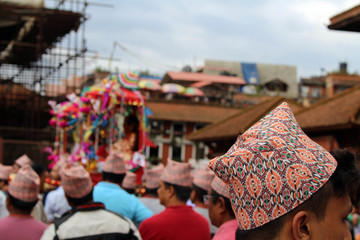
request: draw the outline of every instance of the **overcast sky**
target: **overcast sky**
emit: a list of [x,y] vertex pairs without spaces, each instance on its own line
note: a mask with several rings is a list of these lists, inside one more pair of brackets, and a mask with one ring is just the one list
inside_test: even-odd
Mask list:
[[[204,59],[211,59],[259,63],[280,64],[296,66],[298,78],[321,74],[322,67],[327,71],[337,70],[340,62],[344,61],[348,63],[348,71],[360,73],[360,33],[356,33],[328,30],[327,26],[331,17],[358,4],[356,0],[258,0],[251,1],[237,0],[187,0],[183,1],[155,0],[105,0],[96,2],[112,5],[112,7],[89,6],[87,12],[90,18],[86,23],[86,35],[88,49],[97,51],[101,57],[110,57],[115,40],[128,50],[116,46],[113,57],[121,60],[111,62],[112,71],[117,67],[120,71],[137,70],[147,70],[155,74],[162,74],[168,71],[180,70],[184,65],[199,66],[204,65]],[[100,65],[106,69],[109,65],[109,61],[97,59],[88,64],[89,69]]]

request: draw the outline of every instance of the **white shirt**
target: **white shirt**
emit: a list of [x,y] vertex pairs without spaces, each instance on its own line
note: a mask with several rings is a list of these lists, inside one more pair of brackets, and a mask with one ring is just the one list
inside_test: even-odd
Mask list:
[[66,212],[70,209],[70,207],[66,199],[64,191],[62,186],[59,186],[58,188],[48,193],[47,197],[46,197],[44,209],[47,217],[48,221],[52,221],[55,217],[59,218],[60,217]]
[[6,198],[7,198],[6,194],[2,191],[0,191],[0,218],[8,217],[9,213],[6,207]]
[[165,208],[164,206],[160,204],[160,202],[159,198],[157,198],[143,197],[138,199],[148,208],[154,213],[154,215],[159,213],[165,210]]

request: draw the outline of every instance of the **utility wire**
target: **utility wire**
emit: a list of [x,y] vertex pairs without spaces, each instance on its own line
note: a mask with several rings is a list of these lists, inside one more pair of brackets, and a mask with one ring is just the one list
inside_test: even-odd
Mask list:
[[170,69],[175,70],[179,69],[176,66],[170,65],[156,61],[147,57],[141,55],[137,53],[130,50],[123,45],[117,42],[114,43],[119,46],[123,51],[127,53],[131,56],[135,58],[143,63],[150,65],[159,69],[163,69],[167,70]]

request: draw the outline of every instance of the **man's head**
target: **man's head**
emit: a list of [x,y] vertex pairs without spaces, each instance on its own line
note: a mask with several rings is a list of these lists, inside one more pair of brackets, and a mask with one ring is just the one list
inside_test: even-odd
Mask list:
[[185,205],[187,200],[189,199],[191,191],[190,187],[181,186],[174,184],[173,184],[160,180],[160,185],[157,191],[159,197],[160,203],[161,204],[167,207],[167,206],[176,205]]
[[145,173],[146,187],[146,195],[158,196],[157,191],[157,190],[159,187],[160,177],[164,170],[164,166],[165,165],[161,164],[157,166],[152,168],[153,169],[147,169]]
[[210,195],[205,196],[205,202],[208,206],[209,217],[211,222],[214,226],[219,227],[224,223],[230,220],[235,219],[235,215],[232,209],[226,184],[221,180],[217,177],[215,177],[212,182],[211,185]]
[[[275,221],[284,221],[285,232],[296,238],[300,236],[296,232],[294,224],[290,224],[291,221],[283,220],[296,210],[300,209],[308,203],[309,199],[316,197],[316,193],[320,192],[333,174],[336,168],[337,163],[333,156],[305,135],[297,123],[291,110],[286,103],[283,103],[244,133],[228,151],[225,155],[213,159],[209,164],[210,168],[214,170],[215,174],[228,184],[232,206],[239,224],[239,229],[243,232],[247,231],[252,232],[269,225],[273,225],[270,229],[277,234],[283,233],[279,228],[280,223]],[[308,217],[316,214],[295,215],[293,219],[303,220],[316,219]],[[307,234],[316,234],[315,227],[306,230]],[[262,239],[273,239],[261,233]],[[346,214],[350,207],[346,206],[343,214]],[[252,233],[252,239],[256,239]],[[308,235],[300,235],[304,238]],[[346,202],[346,197],[342,200]]]
[[127,171],[125,167],[125,162],[123,158],[121,153],[118,151],[112,150],[106,159],[105,162],[102,167],[102,175],[103,181],[107,181],[121,185]]
[[93,186],[89,173],[82,166],[78,164],[71,164],[69,163],[62,167],[61,172],[61,178],[62,184],[65,194],[70,206],[75,207],[92,201],[93,200],[92,196]]
[[136,174],[132,172],[128,171],[126,174],[122,183],[122,188],[128,192],[128,193],[133,194],[135,193],[136,187]]
[[192,181],[190,173],[191,168],[190,164],[177,162],[168,159],[168,162],[160,178],[160,185],[158,189],[158,194],[161,204],[165,206],[177,205],[186,204],[186,202],[189,198],[191,190],[191,183]]
[[40,181],[39,177],[35,171],[28,165],[20,168],[20,169],[13,180],[9,183],[8,194],[9,196],[7,200],[7,207],[10,213],[24,214],[29,215],[32,209],[38,201],[39,187]]
[[196,169],[193,175],[194,176],[193,178],[192,189],[190,197],[191,201],[196,204],[203,204],[204,202],[203,198],[211,189],[211,183],[214,177],[214,173],[207,168],[199,168],[197,169]]
[[237,239],[247,239],[251,240],[262,239],[264,235],[269,237],[266,239],[273,239],[277,236],[288,233],[290,229],[300,240],[302,235],[306,239],[311,232],[313,239],[350,239],[350,233],[345,221],[346,218],[352,209],[352,203],[351,198],[359,180],[359,172],[355,162],[355,156],[351,153],[345,150],[336,150],[331,153],[338,162],[337,168],[326,184],[302,204],[293,210],[281,217],[258,228],[246,231],[237,230]]

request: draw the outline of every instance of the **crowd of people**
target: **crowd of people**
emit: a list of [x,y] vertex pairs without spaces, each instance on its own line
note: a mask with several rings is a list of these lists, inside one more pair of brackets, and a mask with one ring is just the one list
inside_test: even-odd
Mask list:
[[140,196],[134,194],[137,187],[137,175],[128,171],[124,157],[120,149],[112,149],[101,167],[102,180],[94,185],[90,175],[80,163],[60,159],[52,169],[50,175],[52,180],[59,185],[53,190],[44,194],[44,174],[47,170],[25,155],[16,160],[13,166],[0,165],[0,239],[140,239],[148,240],[205,239],[223,240],[232,239],[242,240],[279,239],[359,239],[359,190],[360,174],[355,154],[345,149],[339,149],[330,153],[306,136],[297,123],[291,110],[284,102],[241,135],[225,154],[209,161],[208,165],[193,169],[189,163],[168,160],[165,166],[161,164],[145,170],[143,179],[146,190],[144,195]]

